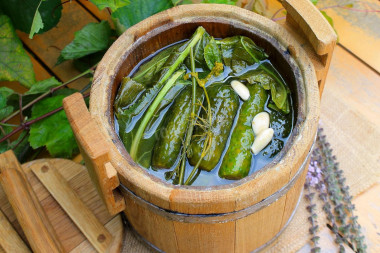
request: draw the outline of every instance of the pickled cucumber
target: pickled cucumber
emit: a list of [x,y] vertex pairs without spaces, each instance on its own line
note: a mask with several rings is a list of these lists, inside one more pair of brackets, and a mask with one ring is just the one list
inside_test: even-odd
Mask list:
[[[229,85],[218,84],[207,87],[207,92],[210,99],[212,118],[212,125],[211,130],[212,134],[210,147],[207,153],[201,162],[199,168],[203,170],[210,171],[214,168],[219,161],[226,144],[235,116],[239,106],[239,98]],[[189,161],[191,165],[195,165],[201,158],[201,156],[206,137],[204,128],[198,126],[195,130],[188,155]],[[206,119],[206,112],[203,110],[201,114],[201,118]],[[207,104],[203,105],[207,108]]]
[[247,85],[251,95],[249,99],[242,104],[238,120],[233,130],[231,137],[230,144],[222,162],[219,172],[219,177],[227,179],[241,179],[248,175],[251,166],[252,154],[250,148],[254,140],[254,133],[251,126],[251,123],[255,115],[263,111],[266,102],[268,98],[267,92],[258,84],[251,85]]
[[[191,84],[190,86],[185,87],[175,100],[174,103],[167,114],[165,118],[165,126],[161,132],[161,133],[154,148],[152,160],[152,166],[155,168],[165,168],[167,169],[172,167],[176,161],[181,151],[181,149],[187,129],[190,117],[191,111],[192,89]],[[199,87],[197,90],[197,99],[203,99],[203,92]],[[199,111],[199,105],[196,109],[196,111]]]

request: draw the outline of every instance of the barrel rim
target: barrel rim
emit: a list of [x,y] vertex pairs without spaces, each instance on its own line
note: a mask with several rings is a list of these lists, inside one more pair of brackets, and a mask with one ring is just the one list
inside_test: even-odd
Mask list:
[[[128,29],[111,47],[101,61],[95,73],[90,99],[90,112],[97,121],[111,148],[110,154],[112,163],[119,173],[121,183],[139,196],[155,205],[165,209],[187,213],[224,213],[243,209],[258,202],[274,193],[293,177],[296,172],[286,164],[294,164],[294,167],[299,167],[310,148],[317,128],[319,113],[319,93],[314,68],[310,60],[300,45],[282,26],[254,13],[235,6],[210,5],[194,5],[178,6],[153,16]],[[285,150],[261,170],[243,179],[226,185],[214,186],[174,186],[159,179],[134,163],[120,141],[114,129],[111,103],[112,84],[127,56],[126,52],[131,53],[138,42],[142,43],[147,36],[173,25],[191,22],[198,22],[211,19],[215,22],[226,22],[254,32],[266,39],[280,49],[286,51],[289,46],[295,46],[296,53],[294,57],[289,56],[289,60],[300,72],[296,73],[296,80],[299,81],[298,92],[303,104],[299,111],[302,115],[298,118],[291,137],[286,144],[293,143],[289,149]],[[278,183],[278,187],[272,185]]]

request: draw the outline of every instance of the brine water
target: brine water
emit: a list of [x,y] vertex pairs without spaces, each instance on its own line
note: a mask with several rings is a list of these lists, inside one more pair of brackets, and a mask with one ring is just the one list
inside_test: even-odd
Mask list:
[[[258,155],[252,155],[251,165],[249,175],[253,174],[261,169],[266,165],[274,160],[280,153],[290,136],[294,125],[294,117],[293,102],[290,95],[290,114],[284,114],[268,107],[270,99],[270,95],[265,107],[265,111],[269,113],[270,117],[270,126],[274,131],[274,136],[271,142]],[[139,152],[145,152],[137,162],[139,165],[145,168],[152,174],[166,182],[173,183],[173,179],[168,179],[167,175],[179,164],[179,157],[173,167],[169,169],[157,169],[152,167],[150,163],[153,149],[156,141],[164,118],[174,101],[159,113],[156,125],[148,127],[141,141]],[[243,102],[239,97],[240,102],[239,109],[235,118],[226,146],[218,163],[210,172],[202,170],[198,170],[192,184],[194,186],[208,186],[228,184],[237,181],[224,179],[218,176],[218,172],[230,142],[230,138],[238,118],[240,109]],[[223,83],[228,86],[232,80],[240,80],[236,77],[230,76],[231,70],[228,66],[224,66],[224,71],[217,77],[212,79],[212,83]],[[130,77],[136,73],[141,65],[147,62],[163,50],[167,48],[187,40],[183,40],[163,48],[147,57],[137,64],[129,74]],[[148,108],[147,108],[139,114],[133,117],[132,121],[125,131],[132,134],[134,128],[136,128],[138,123]],[[188,177],[193,169],[193,167],[186,158],[185,175],[185,181]],[[259,65],[255,64],[243,70],[239,75],[251,70],[256,69]],[[118,121],[115,115],[115,129],[120,137]],[[128,152],[130,148],[130,143],[124,143]],[[203,69],[196,69],[200,77],[202,74]],[[271,64],[269,60],[265,60],[266,64]],[[186,72],[191,72],[188,68]]]

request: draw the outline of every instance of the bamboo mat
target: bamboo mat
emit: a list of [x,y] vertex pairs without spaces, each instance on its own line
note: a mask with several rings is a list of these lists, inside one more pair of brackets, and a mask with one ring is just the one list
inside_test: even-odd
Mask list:
[[[339,47],[335,50],[321,105],[321,117],[320,124],[324,129],[328,141],[331,145],[347,180],[351,195],[356,196],[380,180],[380,127],[380,76],[365,66],[359,61]],[[307,203],[303,197],[290,224],[276,241],[263,250],[263,252],[296,252],[309,242],[309,223],[308,219],[309,214],[306,209]],[[137,239],[129,229],[127,229],[124,243],[123,252],[136,252],[143,253],[152,251]],[[327,222],[320,203],[318,203],[318,222],[322,231]]]

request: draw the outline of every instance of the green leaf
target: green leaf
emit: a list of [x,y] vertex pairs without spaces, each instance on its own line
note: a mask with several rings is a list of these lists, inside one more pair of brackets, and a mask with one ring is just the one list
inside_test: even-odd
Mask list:
[[173,46],[166,49],[161,52],[154,57],[146,63],[141,66],[140,67],[137,72],[133,75],[133,80],[142,84],[146,86],[152,82],[154,78],[162,69],[162,68],[169,57],[173,50],[175,50],[180,46],[183,44],[179,44],[174,46]]
[[5,87],[0,87],[0,108],[2,108],[6,106],[7,104],[7,100],[9,96],[15,93],[12,89]]
[[280,109],[286,113],[289,111],[288,105],[289,106],[287,97],[288,91],[287,87],[285,85],[281,80],[280,76],[271,64],[265,62],[260,65],[257,69],[248,71],[239,77],[239,78],[247,80],[250,84],[259,83],[265,89],[271,91],[271,98],[275,105]]
[[29,35],[29,39],[32,39],[35,33],[38,33],[44,26],[41,15],[39,11],[39,8],[43,0],[41,0],[36,10],[32,23],[31,29]]
[[52,88],[56,87],[62,84],[62,83],[55,79],[55,77],[51,77],[51,78],[43,80],[43,81],[36,82],[24,95],[40,94],[48,91]]
[[15,141],[11,142],[11,143],[8,148],[8,149],[12,149],[15,154],[17,158],[20,163],[24,163],[25,162],[27,157],[33,152],[33,150],[30,145],[28,141],[28,137],[29,137],[28,131],[23,131]]
[[62,11],[62,6],[60,0],[49,0],[45,1],[37,0],[0,0],[0,9],[2,9],[4,13],[10,17],[15,28],[27,33],[31,32],[32,28],[33,21],[37,12],[40,14],[41,20],[40,20],[43,25],[43,28],[39,29],[37,33],[41,33],[45,32],[49,30],[57,25],[60,19]]
[[[212,37],[206,32],[205,32],[202,37],[200,41],[195,45],[193,50],[194,54],[195,67],[198,68],[202,68],[206,71],[208,67],[205,60],[204,54],[204,50],[206,46],[210,41]],[[191,69],[191,65],[190,58],[189,56],[185,61],[186,66],[190,69]]]
[[154,114],[157,108],[160,104],[169,90],[176,84],[177,79],[179,79],[185,72],[184,70],[180,70],[176,72],[175,72],[165,84],[157,95],[152,103],[144,115],[140,124],[137,130],[136,135],[131,145],[130,154],[132,158],[132,159],[136,160],[137,150],[146,127],[150,121]]
[[[45,146],[51,155],[55,157],[60,157],[71,158],[73,154],[77,152],[78,148],[73,133],[66,116],[65,112],[62,110],[50,116],[31,125],[30,130],[29,142],[34,149]],[[44,99],[34,105],[32,109],[32,119],[43,115],[61,106],[62,106],[62,100],[67,94],[63,95],[58,95]],[[72,89],[69,93],[74,93]]]
[[[8,126],[0,126],[1,127],[0,132],[0,138],[1,138],[12,131],[12,128]],[[0,143],[0,154],[10,149],[10,148],[7,141],[4,141]]]
[[200,26],[197,29],[190,40],[187,41],[179,47],[172,51],[172,52],[163,66],[161,72],[160,70],[158,81],[150,88],[146,90],[136,102],[123,112],[124,116],[129,120],[134,116],[138,115],[141,111],[149,105],[160,91],[162,87],[166,81],[179,67],[184,61],[190,53],[190,49],[195,46],[197,42],[201,39],[206,29]]
[[110,43],[111,30],[108,21],[103,21],[99,23],[90,23],[85,26],[82,30],[76,32],[74,40],[61,51],[60,59],[58,60],[58,64],[64,60],[75,59],[83,57],[90,54],[104,50],[108,48]]
[[210,70],[212,70],[214,67],[216,62],[222,62],[222,57],[221,52],[219,47],[216,43],[213,37],[204,49],[204,58]]
[[2,108],[0,108],[0,120],[4,119],[6,117],[12,113],[14,108],[11,106],[6,106]]
[[115,101],[114,105],[115,107],[115,111],[117,114],[122,112],[125,108],[135,102],[145,89],[144,85],[128,77],[124,77],[122,80],[121,85],[118,91]]
[[1,14],[0,19],[0,80],[15,81],[19,81],[23,85],[30,88],[35,81],[35,77],[32,63],[29,57],[25,51],[23,47],[21,42],[17,36],[9,18],[9,17]]
[[107,7],[111,9],[112,11],[113,12],[120,8],[125,6],[129,4],[130,3],[129,0],[89,0],[94,4],[101,10]]
[[242,36],[235,36],[233,37],[225,38],[219,42],[221,46],[223,59],[225,64],[231,68],[235,73],[239,73],[247,67],[265,59],[268,57],[262,48],[258,47],[252,40],[246,37]]
[[157,13],[170,8],[174,6],[171,0],[134,0],[128,5],[118,9],[111,14],[114,19],[118,19],[119,25],[121,25],[123,30],[124,30],[153,15]]
[[[106,50],[102,50],[104,51],[100,51],[77,59],[74,59],[73,64],[76,69],[80,72],[84,72],[91,68],[96,64],[100,62],[106,52]],[[86,75],[89,76],[93,76],[90,74]]]

